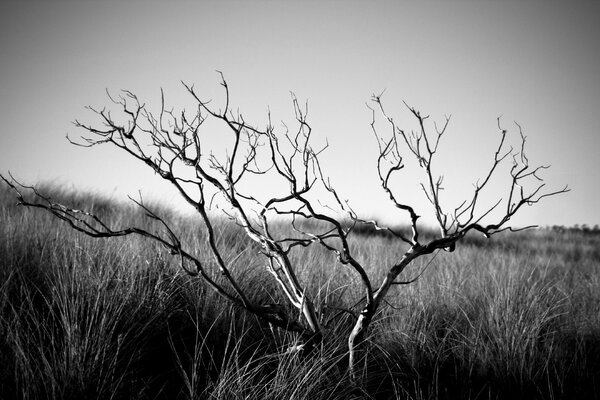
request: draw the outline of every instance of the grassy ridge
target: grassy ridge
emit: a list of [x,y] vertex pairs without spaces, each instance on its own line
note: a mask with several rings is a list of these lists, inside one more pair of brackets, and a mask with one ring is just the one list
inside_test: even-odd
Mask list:
[[[140,238],[92,239],[75,232],[46,213],[15,207],[13,197],[4,188],[0,194],[0,398],[47,399],[186,399],[344,399],[353,396],[360,398],[465,399],[512,398],[600,398],[600,238],[590,235],[538,231],[502,236],[486,241],[471,237],[453,253],[442,253],[417,261],[407,272],[407,279],[428,268],[415,284],[394,289],[371,331],[369,356],[364,360],[364,380],[359,388],[352,388],[344,372],[345,342],[352,320],[336,311],[336,305],[351,304],[361,297],[354,275],[317,247],[293,255],[301,278],[326,307],[319,309],[328,328],[326,346],[306,359],[284,352],[294,337],[269,328],[241,310],[231,307],[198,281],[183,274],[166,251]],[[219,227],[221,249],[252,298],[279,298],[274,286],[264,282],[266,272],[262,261],[243,236],[225,224]],[[384,269],[400,252],[398,244],[383,236],[359,234],[352,241],[356,254],[374,277],[382,277]],[[130,207],[86,195],[63,193],[49,187],[56,197],[82,208],[86,203],[118,225],[149,225],[142,213]],[[170,219],[194,252],[211,263],[196,221],[171,215]]]

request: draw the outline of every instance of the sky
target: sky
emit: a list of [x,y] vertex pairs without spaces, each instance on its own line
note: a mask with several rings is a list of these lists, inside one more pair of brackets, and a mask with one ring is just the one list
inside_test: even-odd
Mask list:
[[[596,1],[257,1],[3,1],[0,5],[0,174],[9,172],[25,183],[53,182],[64,187],[97,192],[120,199],[141,192],[177,205],[177,195],[141,165],[109,147],[80,148],[69,144],[64,135],[77,137],[83,133],[73,126],[73,120],[94,121],[84,107],[110,105],[105,91],[131,90],[150,106],[159,104],[162,87],[167,103],[177,108],[191,104],[180,81],[191,83],[206,98],[223,99],[217,70],[222,71],[229,85],[233,103],[248,121],[264,127],[268,108],[274,120],[294,123],[290,92],[307,103],[315,144],[330,144],[321,157],[323,168],[339,192],[363,217],[375,217],[393,223],[404,221],[378,186],[376,167],[377,146],[370,128],[371,114],[366,105],[373,94],[384,92],[384,106],[399,126],[409,129],[415,125],[402,100],[430,116],[430,121],[442,122],[445,115],[452,115],[434,170],[446,178],[441,202],[450,210],[471,194],[474,182],[483,175],[491,162],[498,138],[497,117],[512,139],[518,139],[515,120],[527,136],[528,159],[535,165],[552,165],[543,175],[550,191],[568,185],[572,191],[523,209],[512,221],[515,226],[600,224],[598,179],[600,139],[600,3]],[[394,179],[393,186],[400,198],[426,217],[433,214],[417,185],[422,176],[408,168]],[[487,201],[507,196],[506,179],[490,183]]]

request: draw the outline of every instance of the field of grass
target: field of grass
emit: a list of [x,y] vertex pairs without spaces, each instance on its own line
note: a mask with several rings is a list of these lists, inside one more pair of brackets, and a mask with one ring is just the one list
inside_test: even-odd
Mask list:
[[[286,350],[296,338],[268,326],[242,310],[232,307],[197,280],[184,274],[165,250],[138,237],[94,239],[75,232],[46,212],[15,206],[14,196],[3,186],[0,192],[0,399],[395,399],[600,399],[600,236],[573,232],[560,233],[541,230],[495,236],[490,240],[470,236],[452,253],[441,252],[427,259],[417,260],[407,274],[416,274],[429,263],[428,268],[415,284],[394,288],[371,330],[368,355],[361,365],[362,380],[353,386],[345,372],[346,340],[352,321],[334,310],[336,305],[353,304],[360,296],[355,274],[334,263],[333,258],[315,246],[293,256],[310,292],[322,302],[317,307],[328,327],[324,346],[304,358]],[[278,297],[274,285],[266,281],[264,262],[240,232],[225,223],[219,227],[220,247],[252,298]],[[360,234],[351,241],[357,256],[376,278],[402,252],[398,244],[386,237]],[[117,226],[148,224],[142,213],[134,208],[85,195],[62,194],[75,206],[91,205]],[[211,262],[196,221],[172,214],[169,218],[196,254]]]

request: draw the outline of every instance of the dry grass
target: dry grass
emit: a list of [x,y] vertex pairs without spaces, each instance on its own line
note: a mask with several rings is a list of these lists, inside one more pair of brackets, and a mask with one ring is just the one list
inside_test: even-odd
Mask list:
[[[166,252],[148,242],[134,238],[96,240],[80,235],[45,213],[16,207],[6,189],[0,195],[0,399],[333,399],[366,398],[453,399],[526,398],[600,398],[600,237],[576,233],[532,232],[504,236],[485,241],[473,236],[453,253],[442,252],[429,259],[418,260],[406,274],[416,274],[429,263],[427,270],[415,284],[396,288],[374,324],[369,341],[370,350],[363,364],[363,383],[352,387],[344,371],[346,336],[352,323],[344,316],[329,320],[326,345],[305,359],[284,351],[296,338],[269,328],[244,312],[225,303],[198,281],[181,273]],[[294,257],[311,292],[329,306],[319,309],[327,319],[335,315],[334,305],[354,303],[360,296],[353,273],[335,264],[331,256],[312,248]],[[265,273],[260,257],[248,249],[248,240],[225,224],[220,228],[222,249],[253,298],[276,296],[273,286],[263,284]],[[375,277],[399,254],[399,246],[385,237],[362,235],[352,241],[358,257]],[[142,214],[124,206],[86,196],[53,192],[81,204],[95,203],[95,209],[110,216],[115,224],[145,224]],[[200,256],[205,252],[201,231],[190,221],[171,215],[183,237]]]

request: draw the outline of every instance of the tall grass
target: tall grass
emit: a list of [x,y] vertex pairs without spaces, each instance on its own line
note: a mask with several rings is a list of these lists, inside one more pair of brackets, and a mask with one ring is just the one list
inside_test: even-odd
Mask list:
[[[425,270],[417,283],[396,287],[375,321],[368,340],[369,350],[362,363],[362,381],[351,385],[345,370],[346,338],[352,324],[351,317],[339,311],[340,306],[354,304],[362,295],[353,272],[336,264],[332,256],[317,247],[293,254],[300,276],[315,297],[327,331],[323,347],[305,357],[288,350],[297,338],[270,327],[222,300],[199,281],[184,274],[164,250],[140,238],[92,239],[73,231],[44,212],[16,207],[11,195],[4,187],[0,192],[0,399],[291,399],[404,398],[408,399],[571,398],[600,398],[600,238],[589,235],[537,231],[497,237],[488,241],[471,236],[451,254],[442,252],[416,261],[405,273],[408,279]],[[224,255],[252,298],[280,299],[275,287],[267,282],[264,262],[241,233],[224,223],[217,228]],[[387,237],[360,232],[351,242],[357,256],[378,283],[386,266],[398,257],[403,247]],[[89,195],[61,192],[49,186],[55,196],[82,208],[87,204],[117,225],[144,225],[152,223],[132,207]],[[169,218],[193,251],[210,266],[211,257],[202,241],[203,232],[195,220],[170,213]]]

